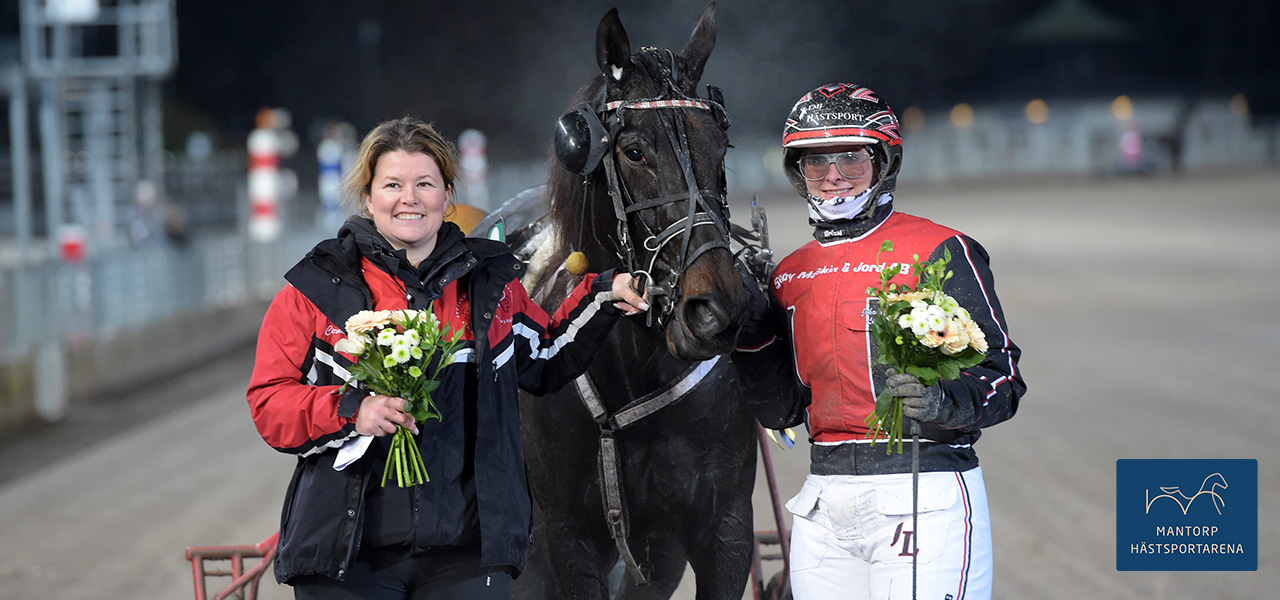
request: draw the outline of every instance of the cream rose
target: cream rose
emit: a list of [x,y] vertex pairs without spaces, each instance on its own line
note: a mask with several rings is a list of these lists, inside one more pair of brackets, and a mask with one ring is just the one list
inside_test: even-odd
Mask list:
[[335,343],[334,348],[336,351],[348,354],[354,356],[361,356],[365,351],[368,340],[361,335],[357,334],[350,337],[344,338]]

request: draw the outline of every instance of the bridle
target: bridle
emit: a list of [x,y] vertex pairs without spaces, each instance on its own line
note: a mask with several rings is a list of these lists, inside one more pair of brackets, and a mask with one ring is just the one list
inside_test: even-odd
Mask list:
[[[651,98],[607,101],[596,115],[608,129],[610,146],[603,159],[606,181],[617,221],[619,256],[626,268],[640,279],[641,285],[648,288],[654,308],[649,311],[647,325],[665,326],[680,301],[679,283],[686,270],[703,254],[719,247],[729,251],[730,225],[726,186],[723,176],[715,190],[701,189],[694,175],[683,115],[685,109],[707,110],[716,116],[721,127],[728,128],[728,121],[718,87],[708,86],[709,98],[691,98],[677,88],[678,72],[673,53],[668,49],[645,47],[638,52],[639,64],[653,81],[659,82],[663,89]],[[636,198],[618,177],[618,160],[613,148],[623,125],[623,110],[656,110],[684,177],[687,192],[651,198]],[[654,231],[638,213],[678,202],[686,202],[686,215],[659,231]],[[661,278],[655,276],[658,259],[679,238],[679,253],[672,269]],[[690,250],[694,227],[715,227],[717,237]],[[633,225],[640,231],[647,233],[637,250],[630,233]]]

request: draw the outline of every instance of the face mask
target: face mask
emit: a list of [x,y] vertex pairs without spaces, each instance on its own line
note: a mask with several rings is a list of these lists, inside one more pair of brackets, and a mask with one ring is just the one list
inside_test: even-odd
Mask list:
[[[810,219],[817,221],[824,221],[829,222],[855,219],[862,215],[871,199],[874,186],[853,197],[836,197],[828,200],[824,200],[810,194],[806,194]],[[881,205],[886,204],[892,200],[890,193],[881,194],[876,204]]]

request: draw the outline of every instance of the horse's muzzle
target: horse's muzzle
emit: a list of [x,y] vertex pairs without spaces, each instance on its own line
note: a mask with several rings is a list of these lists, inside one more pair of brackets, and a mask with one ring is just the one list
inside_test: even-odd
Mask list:
[[736,339],[742,318],[743,304],[728,298],[722,299],[712,295],[701,295],[682,298],[676,310],[676,315],[667,326],[667,343],[672,354],[683,360],[704,360],[734,351],[736,344]]

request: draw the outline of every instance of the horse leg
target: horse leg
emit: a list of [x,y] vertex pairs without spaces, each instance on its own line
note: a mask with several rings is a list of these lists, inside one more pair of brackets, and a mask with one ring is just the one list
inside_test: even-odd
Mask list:
[[639,585],[628,572],[618,593],[617,600],[666,600],[672,596],[679,584],[685,571],[686,559],[684,549],[676,539],[668,537],[637,538],[628,543],[640,564],[650,567],[649,584]]
[[745,501],[736,501],[728,513],[717,519],[696,539],[688,542],[688,559],[695,575],[697,600],[737,600],[742,598],[751,567],[751,559],[754,537],[751,503],[749,495],[744,497]]
[[597,533],[575,526],[571,521],[545,522],[543,526],[543,539],[550,583],[547,587],[547,598],[586,599],[606,600],[609,596],[608,583],[609,574],[617,558],[617,553],[610,538],[605,534],[603,540]]

